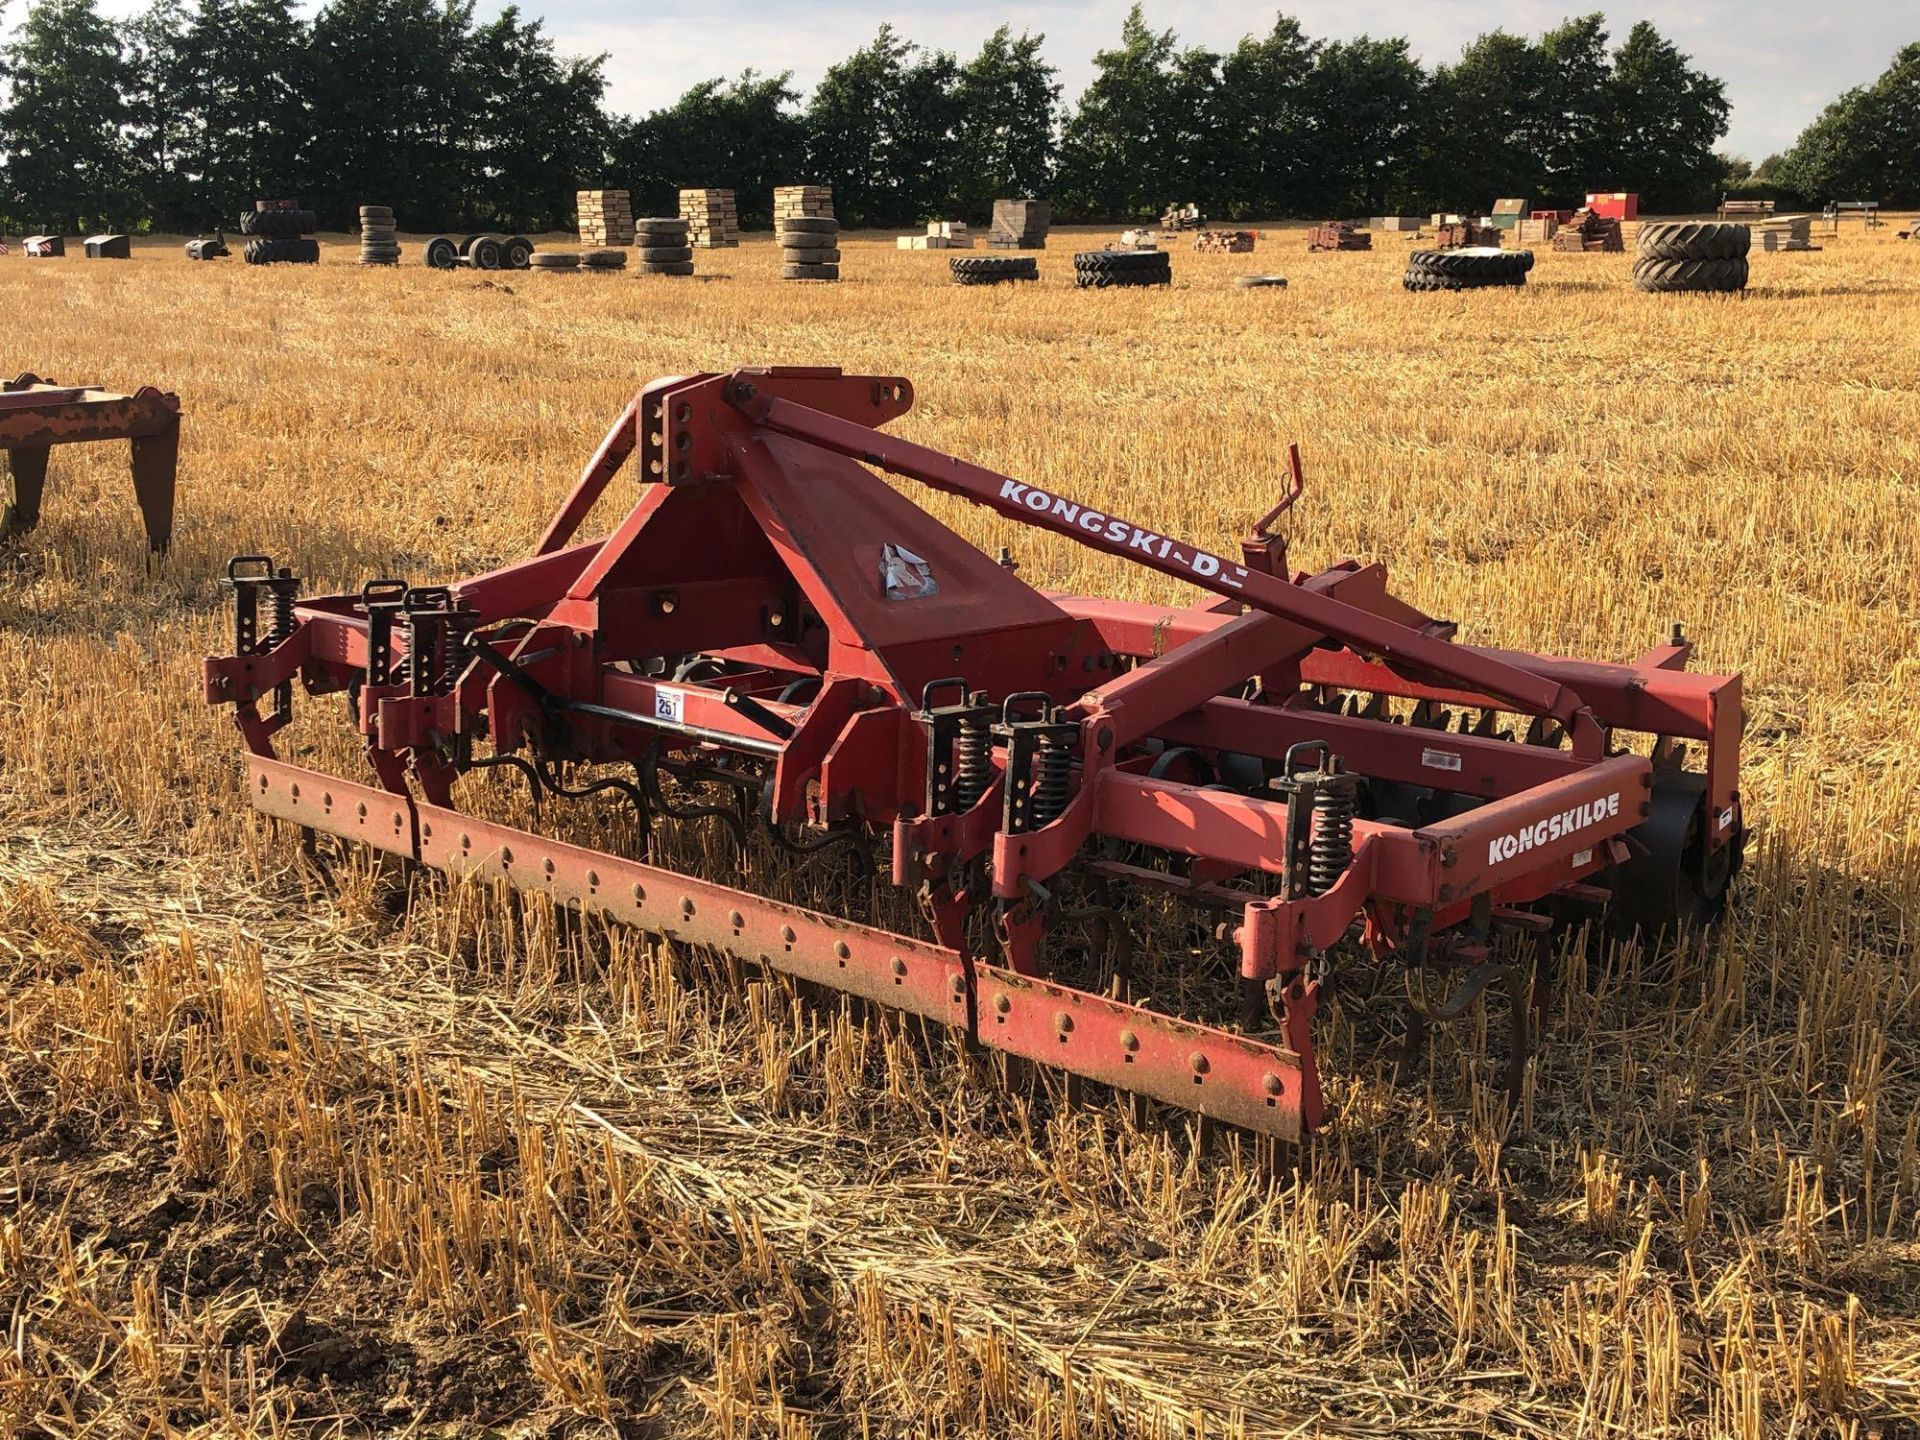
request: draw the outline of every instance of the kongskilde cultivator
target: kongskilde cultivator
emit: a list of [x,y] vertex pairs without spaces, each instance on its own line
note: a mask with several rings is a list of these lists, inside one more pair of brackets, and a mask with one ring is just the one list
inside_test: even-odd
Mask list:
[[[1294,574],[1274,522],[1301,492],[1297,454],[1288,493],[1233,556],[1218,555],[1086,503],[880,433],[912,403],[906,380],[796,368],[662,378],[631,402],[526,561],[452,586],[375,580],[358,593],[300,600],[297,580],[262,557],[235,560],[236,653],[206,662],[206,699],[236,706],[255,807],[446,871],[496,880],[953,1026],[976,1044],[1290,1140],[1323,1123],[1311,1027],[1320,990],[1343,966],[1400,967],[1447,998],[1411,1006],[1411,1029],[1461,1012],[1493,980],[1513,997],[1512,1081],[1528,1054],[1531,967],[1509,963],[1527,937],[1580,910],[1650,932],[1712,917],[1741,859],[1740,678],[1689,673],[1683,637],[1619,666],[1457,644],[1453,627],[1390,595],[1379,564]],[[1208,591],[1189,609],[1042,593],[955,535],[873,472],[912,480]],[[823,914],[756,894],[737,865],[718,878],[658,864],[664,827],[723,819],[742,855],[757,835],[778,856],[844,844],[917,902],[923,925]],[[492,784],[633,805],[632,854],[590,848],[485,818]],[[344,693],[372,773],[353,781],[275,758],[274,737],[293,716],[295,680],[310,694]],[[1128,939],[1144,906],[1215,917],[1155,960],[1158,991],[1136,985]],[[639,501],[610,535],[581,543],[575,532],[629,458],[637,470]]]

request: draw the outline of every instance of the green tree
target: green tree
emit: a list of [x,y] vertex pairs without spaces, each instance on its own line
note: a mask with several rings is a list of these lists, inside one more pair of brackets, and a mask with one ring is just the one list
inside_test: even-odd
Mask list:
[[600,173],[613,133],[603,109],[605,55],[561,60],[539,20],[525,21],[512,5],[466,39],[461,64],[462,89],[468,97],[468,158],[463,212],[482,222],[518,229],[558,228],[574,215],[577,189]]
[[197,179],[194,205],[182,221],[190,229],[233,224],[237,213],[261,198],[291,198],[311,185],[307,164],[316,119],[306,100],[312,81],[313,58],[310,31],[293,9],[294,0],[200,0],[186,47],[194,62],[185,104],[190,119],[183,135],[182,168]]
[[1016,40],[1004,24],[991,35],[978,54],[960,71],[957,79],[955,169],[956,201],[971,219],[985,220],[994,198],[1042,195],[1047,192],[1057,151],[1056,139],[1061,91],[1055,71],[1040,54],[1044,36],[1023,33]]
[[1833,200],[1876,199],[1890,205],[1920,204],[1920,42],[1897,51],[1891,66],[1872,85],[1849,90],[1835,100],[1805,129],[1778,165],[1778,181],[1817,205]]
[[472,25],[472,0],[331,0],[313,19],[310,99],[318,124],[309,158],[307,193],[327,228],[350,228],[361,203],[392,204],[400,218],[477,219],[465,165],[478,144],[481,96],[464,61]]
[[1637,191],[1643,207],[1657,214],[1710,209],[1729,176],[1727,164],[1712,148],[1726,134],[1729,110],[1722,82],[1699,71],[1647,21],[1638,22],[1615,53],[1609,83],[1612,119],[1608,133],[1615,186]]
[[1635,188],[1631,177],[1621,175],[1612,169],[1610,127],[1615,120],[1604,16],[1595,13],[1567,20],[1543,35],[1539,47],[1543,63],[1537,142],[1542,163],[1540,183],[1545,197],[1576,204],[1588,191]]
[[1314,209],[1330,217],[1401,213],[1422,194],[1418,170],[1423,148],[1420,123],[1427,78],[1403,39],[1377,40],[1363,36],[1354,41],[1328,44],[1318,54],[1311,85],[1314,109],[1323,119],[1316,138],[1308,190]]
[[958,65],[947,52],[924,52],[883,23],[873,43],[826,71],[808,106],[805,117],[808,179],[834,187],[836,213],[844,224],[854,226],[908,223],[949,211],[954,204],[953,152],[961,118],[958,105]]
[[130,61],[135,82],[126,97],[134,186],[144,200],[144,217],[160,228],[176,228],[182,215],[192,208],[195,183],[190,164],[196,118],[190,105],[198,59],[192,49],[192,17],[182,0],[157,0],[127,28],[132,42]]
[[1170,202],[1193,199],[1210,204],[1218,184],[1211,111],[1219,86],[1220,57],[1204,50],[1179,50],[1174,32],[1149,30],[1140,5],[1134,4],[1123,23],[1120,46],[1094,55],[1095,75],[1063,129],[1058,187],[1065,211],[1072,215],[1120,220],[1151,218]]
[[805,132],[796,108],[800,96],[792,89],[790,72],[767,76],[748,69],[731,82],[711,78],[692,87],[673,106],[616,126],[611,169],[633,193],[635,205],[655,214],[676,214],[679,188],[733,189],[742,226],[769,226],[772,218],[771,192],[775,186],[794,182],[805,172]]
[[1544,158],[1547,132],[1558,122],[1547,110],[1549,61],[1541,46],[1498,29],[1473,40],[1454,64],[1437,68],[1430,85],[1428,143],[1422,175],[1430,200],[1447,208],[1479,213],[1501,196],[1542,197],[1549,187]]
[[126,98],[138,81],[114,26],[100,14],[93,0],[38,0],[27,9],[17,34],[0,51],[0,75],[9,85],[7,104],[0,108],[0,152],[4,157],[9,206],[26,225],[48,224],[72,232],[98,225],[130,224],[139,219],[133,159],[125,132],[132,115]]
[[1222,58],[1215,110],[1215,129],[1224,138],[1213,206],[1225,218],[1255,218],[1303,213],[1313,200],[1313,154],[1321,118],[1313,107],[1313,76],[1321,46],[1307,37],[1298,21],[1281,13],[1265,38],[1245,37]]

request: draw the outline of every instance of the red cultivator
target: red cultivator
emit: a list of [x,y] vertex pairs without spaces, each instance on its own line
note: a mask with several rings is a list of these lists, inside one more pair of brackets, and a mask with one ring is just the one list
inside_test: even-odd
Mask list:
[[[1709,917],[1741,858],[1739,678],[1686,673],[1682,638],[1620,666],[1458,645],[1453,628],[1390,596],[1378,564],[1293,575],[1273,524],[1300,482],[1231,559],[876,430],[910,406],[906,381],[777,368],[657,380],[620,417],[528,561],[446,588],[373,581],[360,594],[297,600],[297,581],[264,559],[236,560],[237,653],[206,662],[207,701],[236,705],[259,810],[452,872],[492,878],[957,1027],[974,1043],[1261,1131],[1295,1139],[1323,1120],[1310,1024],[1336,948],[1357,939],[1378,962],[1445,981],[1451,999],[1413,1010],[1413,1028],[1459,1013],[1494,979],[1513,987],[1515,1074],[1527,1055],[1527,988],[1506,935],[1544,931],[1565,908],[1600,907],[1647,931]],[[780,903],[734,885],[651,864],[661,821],[720,816],[745,854],[757,821],[786,853],[891,839],[890,880],[919,901],[924,938]],[[911,479],[1213,592],[1186,610],[1042,593],[971,547],[870,471]],[[467,789],[503,767],[542,796],[624,796],[638,816],[634,857],[579,846],[479,817]],[[1131,991],[1126,936],[1139,907],[1183,902],[1227,917],[1178,982],[1182,1016]],[[296,677],[310,694],[344,692],[372,765],[368,784],[277,760],[272,737],[291,718]],[[575,530],[630,456],[641,480],[639,503],[606,538],[576,544]]]

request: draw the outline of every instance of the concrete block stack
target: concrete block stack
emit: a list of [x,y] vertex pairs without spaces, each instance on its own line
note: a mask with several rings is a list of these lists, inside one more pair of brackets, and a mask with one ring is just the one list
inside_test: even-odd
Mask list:
[[838,282],[839,272],[838,223],[829,216],[811,216],[799,215],[776,219],[776,235],[782,251],[781,279],[785,280]]
[[1766,220],[1759,229],[1759,238],[1764,252],[1814,251],[1821,248],[1811,244],[1811,215],[1799,215]]
[[774,192],[774,218],[777,231],[782,220],[803,219],[834,219],[831,187],[810,185],[777,186]]
[[929,221],[927,225],[925,235],[897,236],[896,247],[903,250],[973,249],[973,240],[965,221]]
[[618,247],[633,244],[635,233],[630,194],[625,190],[599,189],[577,191],[576,201],[579,223],[579,238],[582,245],[596,247]]
[[1255,248],[1256,232],[1241,230],[1217,230],[1209,229],[1196,232],[1192,248],[1197,252],[1232,253],[1251,253]]
[[1423,217],[1416,215],[1371,216],[1369,224],[1371,229],[1393,232],[1417,232],[1423,228]]
[[1051,201],[1031,199],[995,199],[988,243],[993,248],[1044,249],[1051,221]]
[[649,275],[690,276],[696,271],[692,260],[691,221],[682,217],[654,217],[639,220],[633,225],[638,272]]
[[735,192],[727,189],[684,189],[679,192],[679,216],[688,223],[689,245],[693,248],[733,248],[739,245],[739,226]]

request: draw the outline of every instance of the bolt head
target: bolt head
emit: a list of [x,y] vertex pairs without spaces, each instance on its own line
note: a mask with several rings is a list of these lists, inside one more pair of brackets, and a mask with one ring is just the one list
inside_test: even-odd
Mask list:
[[[837,958],[844,960],[850,958],[851,950],[845,941],[839,941],[834,947]],[[896,960],[896,964],[900,966],[900,972],[904,973],[904,963]]]
[[897,977],[904,977],[907,973],[908,968],[907,963],[903,958],[896,956],[892,960],[891,965],[892,973]]
[[1056,1014],[1055,1021],[1055,1027],[1057,1032],[1063,1035],[1072,1031],[1074,1027],[1074,1020],[1072,1015],[1065,1011],[1061,1011]]
[[1129,1029],[1121,1032],[1119,1037],[1120,1043],[1125,1050],[1129,1052],[1138,1051],[1140,1044],[1139,1038],[1135,1032]]
[[1011,1004],[1009,997],[1003,993],[995,997],[994,1006],[996,1013],[1004,1015],[1010,1012]]
[[1269,1072],[1263,1079],[1263,1087],[1268,1095],[1277,1097],[1282,1094],[1284,1086],[1280,1076]]
[[1206,1074],[1210,1069],[1210,1062],[1208,1058],[1203,1052],[1195,1051],[1189,1057],[1191,1069],[1197,1074]]

